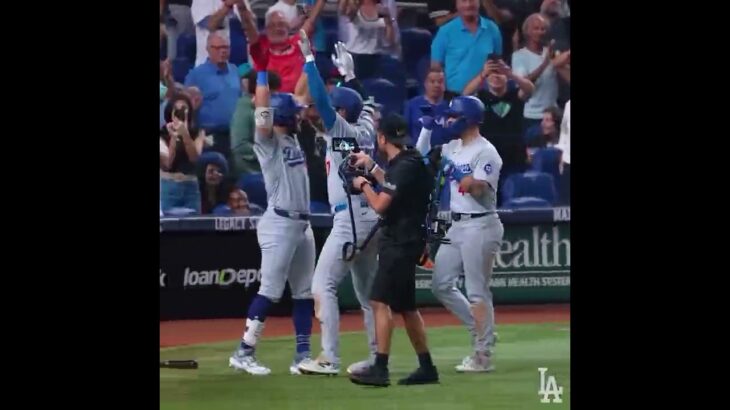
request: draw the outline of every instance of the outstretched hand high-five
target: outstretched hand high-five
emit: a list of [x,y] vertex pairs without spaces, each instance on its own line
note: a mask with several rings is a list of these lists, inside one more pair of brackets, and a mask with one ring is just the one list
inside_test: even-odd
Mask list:
[[300,36],[299,42],[299,46],[303,56],[304,56],[306,62],[314,61],[314,56],[312,50],[310,41],[305,30],[301,29],[299,32]]
[[333,63],[343,77],[345,77],[345,81],[349,81],[355,78],[354,69],[354,61],[352,56],[347,50],[343,42],[338,41],[335,45],[335,53],[331,57]]

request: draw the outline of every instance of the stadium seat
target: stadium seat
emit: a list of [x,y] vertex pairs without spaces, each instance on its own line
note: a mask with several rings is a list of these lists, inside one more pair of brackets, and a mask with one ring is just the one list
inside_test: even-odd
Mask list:
[[327,53],[328,58],[334,51],[334,46],[337,41],[339,36],[338,31],[338,19],[335,17],[333,18],[324,16],[319,19],[323,23],[316,28],[318,29],[323,29],[325,36],[325,40],[326,48],[323,50],[317,50],[315,51]]
[[550,208],[551,204],[545,200],[540,198],[532,197],[520,197],[516,198],[513,198],[506,202],[503,206],[504,209],[514,209],[537,208]]
[[559,191],[560,175],[559,168],[561,155],[561,151],[555,148],[551,147],[549,148],[545,148],[539,149],[533,154],[531,166],[531,170],[547,173],[553,176],[557,191]]
[[195,61],[196,57],[196,38],[195,34],[182,34],[178,37],[177,44],[177,53],[176,58],[184,58],[190,61]]
[[190,70],[193,68],[193,61],[186,58],[179,57],[174,59],[172,63],[173,77],[176,82],[181,83],[185,83],[185,78]]
[[325,81],[337,70],[331,60],[330,53],[321,52],[317,52],[315,55],[315,63],[322,79]]
[[331,211],[329,204],[323,202],[315,201],[311,201],[310,204],[310,212],[313,213],[318,213],[329,214]]
[[397,87],[398,91],[402,91],[405,96],[406,71],[405,67],[401,61],[391,56],[386,55],[382,55],[379,59],[375,77],[377,77],[386,79],[392,83]]
[[264,183],[263,175],[260,173],[243,174],[237,185],[246,193],[250,202],[258,205],[265,209],[267,206],[267,196]]
[[557,197],[557,193],[553,176],[547,173],[534,171],[529,171],[524,173],[514,174],[507,178],[504,185],[502,199],[504,203],[508,203],[512,198],[529,197],[534,197],[542,199],[546,201],[550,204],[555,204]]
[[381,110],[383,116],[393,112],[397,113],[401,113],[404,103],[404,99],[398,91],[393,83],[383,78],[374,78],[363,80],[363,85],[368,95],[374,97],[376,102],[383,105],[382,112]]
[[[430,50],[432,39],[431,33],[427,30],[419,28],[406,28],[401,30],[401,41],[404,66],[416,69],[416,63],[424,56],[430,54]],[[415,69],[411,74],[416,77]]]
[[525,130],[523,137],[525,142],[528,147],[533,146],[537,146],[541,145],[540,140],[542,137],[542,129],[540,124],[536,124],[532,126]]
[[427,54],[419,59],[415,66],[415,77],[418,83],[419,89],[419,94],[423,94],[425,90],[423,85],[427,74],[430,67],[430,63],[431,59],[430,54]]
[[230,57],[229,59],[232,64],[238,66],[248,61],[247,50],[247,42],[241,22],[235,18],[230,20]]

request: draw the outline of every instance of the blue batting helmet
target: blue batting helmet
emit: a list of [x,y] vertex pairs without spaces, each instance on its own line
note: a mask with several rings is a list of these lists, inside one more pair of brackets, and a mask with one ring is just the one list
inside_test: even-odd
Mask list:
[[360,94],[354,90],[346,87],[335,87],[330,94],[330,99],[333,106],[336,110],[341,108],[346,111],[345,121],[352,123],[357,121],[363,108],[363,100]]
[[457,119],[449,124],[447,121],[446,129],[454,135],[461,135],[469,126],[478,125],[482,123],[485,110],[484,104],[477,98],[473,96],[457,96],[451,100],[449,106],[445,111],[444,116]]
[[297,115],[303,107],[295,100],[293,94],[289,93],[272,93],[270,97],[270,107],[274,109],[274,113],[273,124],[279,126],[287,126],[292,127],[296,126]]

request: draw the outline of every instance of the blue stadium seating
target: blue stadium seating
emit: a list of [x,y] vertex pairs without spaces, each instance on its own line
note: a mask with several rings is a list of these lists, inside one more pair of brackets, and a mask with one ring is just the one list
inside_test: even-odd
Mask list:
[[184,58],[190,61],[195,61],[196,55],[196,38],[195,34],[182,34],[178,37],[177,44],[177,53],[176,58]]
[[338,23],[337,18],[322,18],[322,26],[324,30],[325,34],[325,38],[326,48],[323,50],[316,50],[318,51],[325,52],[329,57],[334,51],[334,46],[338,39]]
[[265,209],[267,206],[267,196],[264,183],[263,175],[260,173],[243,174],[237,184],[247,194],[250,202],[258,205]]
[[183,84],[188,73],[193,67],[193,61],[183,57],[178,57],[173,60],[172,65],[173,77],[175,81]]
[[525,142],[528,147],[533,146],[537,146],[542,145],[541,141],[540,141],[543,136],[542,133],[542,129],[540,124],[536,124],[525,130],[523,137]]
[[398,113],[402,113],[402,109],[404,104],[404,100],[403,93],[398,91],[397,87],[392,82],[382,78],[373,78],[369,79],[363,80],[363,85],[368,95],[374,97],[376,102],[383,105],[382,112],[383,116],[393,112]]
[[553,176],[557,191],[559,191],[560,174],[559,167],[561,155],[561,151],[555,148],[552,147],[539,149],[533,154],[531,165],[531,170],[547,173]]
[[514,198],[527,197],[534,197],[542,199],[551,204],[555,204],[557,197],[557,193],[553,176],[547,173],[534,171],[527,171],[529,172],[514,174],[508,177],[504,184],[502,191],[502,199],[505,204]]
[[430,67],[430,63],[431,59],[430,54],[423,56],[419,59],[415,65],[415,77],[418,83],[419,87],[419,94],[423,94],[425,92],[423,84],[426,76]]
[[324,52],[315,52],[315,63],[322,79],[325,80],[336,70],[334,65],[331,59],[331,54]]
[[242,23],[237,18],[229,20],[230,28],[230,62],[237,66],[247,61],[248,61],[247,48],[247,41],[243,30]]
[[432,34],[427,30],[419,28],[406,28],[401,30],[401,41],[403,60],[405,66],[413,70],[410,74],[415,77],[417,77],[415,70],[417,62],[423,57],[430,54],[430,51],[432,39]]
[[375,77],[384,78],[393,83],[397,88],[405,88],[406,76],[406,71],[405,67],[401,61],[389,55],[382,55],[379,59]]
[[502,207],[504,209],[514,209],[537,208],[550,208],[551,204],[547,201],[541,198],[531,197],[520,197],[516,198],[513,198],[506,202]]

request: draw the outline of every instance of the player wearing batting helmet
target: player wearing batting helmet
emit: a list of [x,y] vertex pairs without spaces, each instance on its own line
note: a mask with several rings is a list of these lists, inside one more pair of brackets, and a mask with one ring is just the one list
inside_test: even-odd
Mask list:
[[259,222],[257,228],[258,241],[261,248],[261,284],[258,292],[249,307],[244,334],[238,348],[229,359],[229,366],[256,375],[267,375],[272,371],[258,362],[254,354],[270,307],[281,299],[287,280],[290,286],[293,303],[293,315],[296,338],[296,352],[290,368],[291,373],[298,374],[298,364],[303,360],[310,357],[310,341],[313,305],[311,287],[315,258],[315,243],[309,220],[310,197],[308,176],[305,158],[297,138],[301,108],[290,93],[269,93],[267,73],[263,71],[258,73],[255,95],[255,122],[254,151],[261,165],[269,205]]
[[[315,268],[312,290],[315,301],[315,315],[321,323],[322,334],[321,341],[322,352],[317,358],[303,360],[298,367],[303,374],[338,374],[340,369],[339,338],[339,311],[337,290],[342,280],[351,272],[355,294],[362,308],[370,355],[369,359],[355,363],[348,367],[348,373],[358,372],[370,365],[374,359],[376,347],[373,313],[368,298],[377,266],[378,234],[366,242],[372,231],[377,228],[378,216],[362,194],[349,196],[338,173],[354,146],[365,152],[372,153],[375,138],[374,109],[373,104],[365,104],[361,95],[364,91],[355,78],[352,57],[340,42],[335,46],[337,55],[332,58],[345,78],[347,87],[336,87],[328,94],[314,62],[314,57],[305,33],[301,32],[300,47],[305,58],[304,71],[307,75],[309,91],[325,128],[327,188],[331,211],[334,215],[332,229],[324,244]],[[358,250],[347,248],[348,243],[355,245]],[[348,86],[361,89],[356,91]]]
[[[494,146],[479,133],[479,125],[482,121],[485,109],[483,103],[473,96],[454,97],[446,111],[446,129],[456,138],[443,146],[441,166],[449,181],[452,225],[446,235],[447,242],[441,245],[436,255],[432,285],[433,294],[454,314],[465,324],[471,336],[473,354],[465,358],[455,369],[460,372],[486,372],[493,369],[492,357],[494,342],[494,311],[490,286],[494,259],[502,241],[504,229],[496,210],[497,189],[502,160]],[[424,125],[417,143],[417,148],[424,154],[430,150],[430,130]],[[455,287],[455,281],[461,275],[465,276],[466,297]],[[432,118],[424,117],[420,120],[425,124],[433,122]]]

